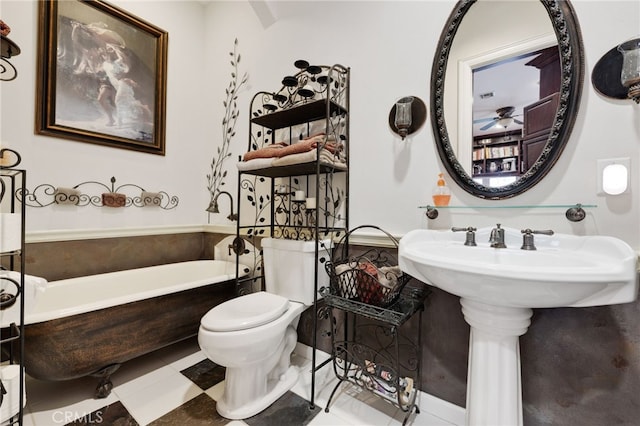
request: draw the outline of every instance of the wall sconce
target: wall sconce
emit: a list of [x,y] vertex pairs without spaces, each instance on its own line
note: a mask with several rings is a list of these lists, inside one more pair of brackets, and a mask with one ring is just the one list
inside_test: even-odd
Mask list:
[[622,55],[623,61],[621,75],[621,81],[622,85],[628,88],[628,98],[633,99],[636,103],[640,103],[640,39],[634,39],[618,45],[618,50]]
[[592,83],[595,89],[602,95],[610,98],[619,99],[631,99],[637,103],[640,103],[640,38],[636,38],[622,43],[608,51],[596,64],[592,73]]
[[406,136],[415,132],[423,125],[426,119],[426,107],[424,103],[420,98],[413,96],[406,96],[398,100],[392,108],[389,114],[389,127],[404,140]]

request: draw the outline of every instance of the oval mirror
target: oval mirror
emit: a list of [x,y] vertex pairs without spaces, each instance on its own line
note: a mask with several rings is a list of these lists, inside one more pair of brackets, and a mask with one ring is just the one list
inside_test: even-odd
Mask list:
[[542,179],[557,161],[567,142],[577,115],[584,75],[582,39],[576,16],[569,2],[552,0],[526,1],[462,0],[456,4],[442,32],[434,59],[431,78],[431,96],[432,124],[438,151],[443,164],[456,183],[475,196],[488,199],[503,199],[517,195],[529,189]]

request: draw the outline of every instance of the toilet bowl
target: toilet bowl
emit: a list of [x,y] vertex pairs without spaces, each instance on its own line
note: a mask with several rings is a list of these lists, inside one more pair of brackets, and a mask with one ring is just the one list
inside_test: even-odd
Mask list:
[[292,302],[283,297],[265,292],[259,292],[236,298],[224,304],[220,310],[213,309],[202,318],[197,340],[204,354],[215,363],[226,367],[225,384],[223,396],[217,403],[217,411],[222,416],[231,419],[243,419],[254,415],[264,410],[294,385],[298,378],[298,369],[294,366],[290,366],[290,356],[297,342],[297,326],[300,315],[306,307],[302,303]]
[[[314,242],[283,240],[264,238],[262,242],[266,290],[237,297],[214,307],[202,318],[198,336],[198,342],[204,354],[213,362],[226,368],[224,390],[216,405],[219,415],[229,419],[245,419],[261,412],[294,386],[298,379],[298,368],[290,365],[290,357],[297,342],[297,327],[301,313],[313,304],[316,263]],[[318,277],[318,288],[328,283],[328,277]],[[316,269],[325,273],[319,264]]]

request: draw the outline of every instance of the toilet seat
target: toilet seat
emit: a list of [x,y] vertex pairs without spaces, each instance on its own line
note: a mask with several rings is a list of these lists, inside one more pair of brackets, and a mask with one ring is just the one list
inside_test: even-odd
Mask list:
[[210,331],[216,331],[221,332],[243,330],[256,327],[270,322],[279,317],[288,309],[289,303],[288,299],[278,295],[261,291],[238,297],[225,302],[211,309],[201,320],[201,326]]

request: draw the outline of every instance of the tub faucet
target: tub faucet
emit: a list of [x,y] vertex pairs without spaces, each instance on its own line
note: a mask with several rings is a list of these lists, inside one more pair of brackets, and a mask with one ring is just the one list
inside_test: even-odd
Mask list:
[[233,200],[232,196],[229,192],[223,191],[219,191],[210,203],[210,204],[206,211],[210,213],[220,213],[219,209],[218,200],[219,196],[223,194],[227,195],[230,200],[230,204],[231,214],[226,218],[231,221],[238,221],[238,215],[234,214],[233,207]]
[[497,224],[495,228],[491,231],[489,240],[491,248],[507,248],[504,240],[504,229],[502,229],[500,224]]

